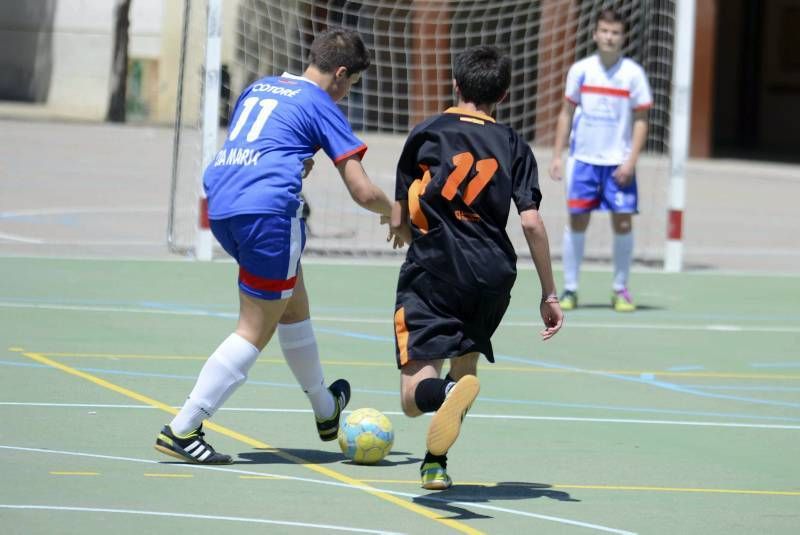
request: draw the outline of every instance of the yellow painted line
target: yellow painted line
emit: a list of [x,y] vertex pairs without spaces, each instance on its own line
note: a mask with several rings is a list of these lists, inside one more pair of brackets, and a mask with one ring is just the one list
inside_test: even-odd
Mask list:
[[163,478],[190,478],[194,477],[193,474],[189,474],[167,473],[146,473],[142,474],[146,477]]
[[96,476],[100,474],[97,472],[87,472],[65,471],[51,471],[48,473],[52,475],[71,476]]
[[800,491],[757,490],[747,489],[720,489],[698,488],[662,487],[638,486],[617,486],[595,485],[570,485],[554,484],[552,488],[575,489],[608,490],[633,491],[677,492],[688,493],[736,494],[759,495],[769,495],[800,496]]
[[[447,526],[460,532],[475,535],[482,535],[482,532],[458,521],[442,517],[426,508],[371,487],[360,481],[323,466],[311,463],[306,460],[253,438],[212,422],[205,421],[205,428],[215,431],[252,447],[272,449],[275,455],[313,471],[349,485],[357,486],[372,495]],[[31,352],[21,353],[30,359],[55,368],[69,374],[80,378],[171,414],[177,414],[177,410],[164,403],[129,389],[125,388],[93,375],[76,369],[46,357],[42,354]]]
[[[207,360],[208,356],[151,355],[135,354],[92,353],[54,352],[44,352],[39,354],[47,357],[64,358],[99,358],[117,360],[123,360],[127,359],[138,360]],[[391,362],[343,361],[337,360],[326,360],[322,363],[329,365],[361,366],[366,367],[387,367],[396,368],[396,364]],[[266,358],[262,357],[257,359],[257,363],[274,364],[285,364],[284,358],[272,357]]]
[[[766,379],[789,380],[800,380],[800,374],[753,373],[737,372],[682,371],[646,370],[596,370],[590,369],[578,370],[547,368],[532,366],[513,366],[493,364],[481,367],[481,372],[504,371],[531,373],[562,374],[612,374],[630,376],[646,375],[668,377],[705,378],[746,379],[762,380]],[[47,352],[38,354],[45,357],[68,358],[96,358],[119,359],[163,360],[206,360],[208,356],[150,355],[103,353]],[[363,367],[379,367],[396,368],[396,364],[392,362],[376,362],[326,359],[321,362],[326,365],[332,365]],[[257,363],[274,364],[285,364],[285,359],[271,357],[258,359]],[[11,347],[10,351],[23,352],[23,348]]]
[[[789,496],[800,496],[800,491],[763,490],[743,489],[722,489],[667,487],[643,486],[586,485],[554,484],[548,486],[536,487],[535,490],[566,489],[604,490],[627,491],[677,492],[688,493],[734,494]],[[419,480],[372,479],[361,479],[366,483],[419,485]],[[465,485],[485,487],[512,486],[515,484],[500,484],[492,482],[477,482],[459,481],[459,485]]]

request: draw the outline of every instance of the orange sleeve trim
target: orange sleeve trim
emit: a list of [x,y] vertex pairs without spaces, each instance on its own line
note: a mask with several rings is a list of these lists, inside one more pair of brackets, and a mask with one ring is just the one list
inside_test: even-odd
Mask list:
[[399,353],[401,367],[408,363],[409,359],[408,354],[408,343],[409,333],[405,321],[405,314],[404,307],[400,307],[395,313],[394,318],[396,341]]
[[453,114],[457,114],[464,115],[476,118],[481,120],[488,121],[493,123],[496,122],[495,119],[490,116],[480,112],[476,112],[453,106],[447,109],[444,113]]
[[431,175],[429,170],[424,166],[425,171],[422,178],[414,180],[408,190],[409,215],[412,223],[424,234],[429,230],[428,222],[421,205],[419,198],[424,193],[427,186],[431,180]]
[[647,103],[633,108],[634,111],[639,111],[647,109],[649,109],[654,105],[651,103]]
[[346,153],[335,158],[333,161],[334,164],[337,164],[346,159],[358,154],[360,159],[363,159],[364,155],[367,150],[367,146],[364,144]]

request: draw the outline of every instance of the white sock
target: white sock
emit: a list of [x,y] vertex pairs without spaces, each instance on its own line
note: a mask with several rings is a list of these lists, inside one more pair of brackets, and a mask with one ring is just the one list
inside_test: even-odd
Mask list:
[[203,420],[212,416],[239,386],[245,382],[248,372],[258,357],[260,351],[237,333],[233,333],[223,341],[206,362],[201,371],[194,387],[182,408],[170,424],[172,431],[179,435],[184,435],[199,427]]
[[619,291],[625,289],[627,286],[632,260],[633,246],[634,244],[633,231],[623,234],[615,233],[613,243],[614,272],[613,291]]
[[335,400],[326,386],[319,356],[317,344],[310,319],[298,323],[278,325],[278,335],[282,351],[286,361],[299,384],[310,400],[314,412],[317,418],[329,418],[335,412]]
[[564,289],[575,292],[578,288],[578,280],[580,268],[583,259],[585,243],[585,232],[575,232],[571,230],[569,226],[565,226],[562,248],[564,276]]

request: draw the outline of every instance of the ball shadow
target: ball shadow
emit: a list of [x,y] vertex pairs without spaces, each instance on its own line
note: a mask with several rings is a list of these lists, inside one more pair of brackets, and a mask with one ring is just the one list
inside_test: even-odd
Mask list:
[[[240,453],[234,464],[244,465],[249,464],[329,464],[341,462],[345,464],[355,465],[356,463],[348,459],[340,451],[330,451],[307,449],[285,448],[265,448],[246,452]],[[393,451],[384,459],[373,466],[392,466],[419,463],[421,459],[408,457],[404,460],[395,460],[390,458],[394,456],[409,456],[409,452]]]

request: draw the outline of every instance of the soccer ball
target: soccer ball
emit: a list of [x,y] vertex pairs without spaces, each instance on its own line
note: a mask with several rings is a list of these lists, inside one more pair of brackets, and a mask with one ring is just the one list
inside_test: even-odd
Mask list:
[[391,450],[394,439],[393,427],[389,419],[381,412],[372,408],[361,408],[350,413],[341,425],[338,434],[338,441],[341,449],[345,456],[358,464],[374,464],[385,458]]

